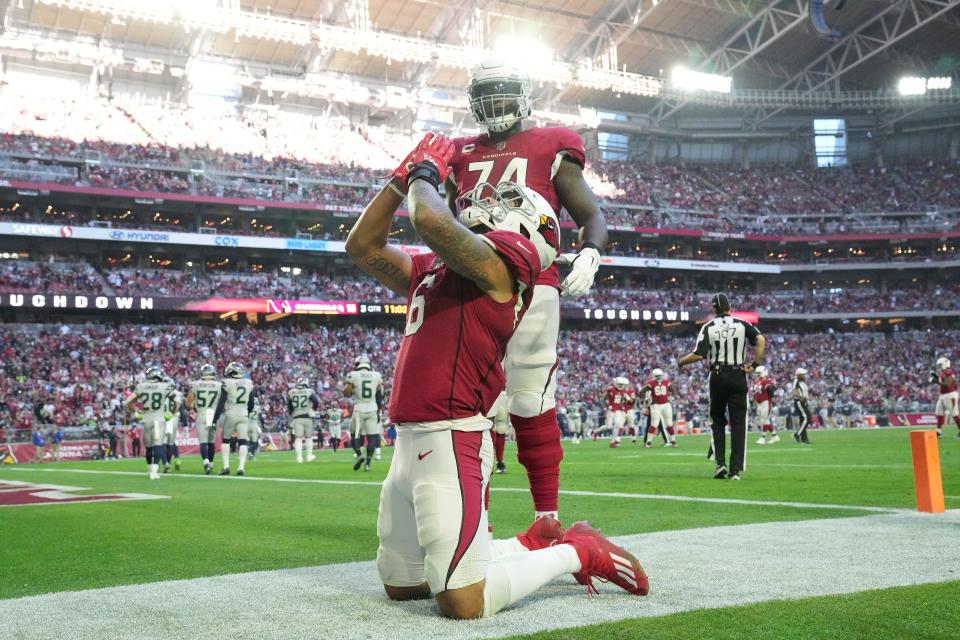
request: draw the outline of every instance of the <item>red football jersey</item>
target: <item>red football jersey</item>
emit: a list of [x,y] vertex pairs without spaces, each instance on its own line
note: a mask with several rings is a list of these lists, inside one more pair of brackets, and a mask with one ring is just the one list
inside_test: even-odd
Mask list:
[[645,386],[649,386],[653,404],[664,404],[669,402],[668,389],[671,383],[668,379],[664,378],[658,382],[652,378],[646,381]]
[[621,408],[626,411],[630,411],[634,408],[636,401],[636,390],[631,388],[627,388],[623,393],[621,397]]
[[607,390],[605,395],[607,408],[612,411],[617,411],[622,410],[621,404],[622,400],[622,391],[615,386],[611,385]]
[[[450,166],[457,186],[457,198],[472,190],[479,184],[485,182],[495,186],[502,182],[514,182],[531,188],[546,199],[559,217],[561,206],[553,181],[563,158],[568,157],[581,166],[585,166],[586,158],[582,140],[574,131],[563,127],[541,127],[522,131],[501,142],[491,140],[488,134],[454,139],[457,152]],[[559,288],[559,269],[552,264],[541,276],[537,283]]]
[[754,384],[754,401],[758,403],[773,400],[769,392],[770,387],[774,387],[775,385],[774,380],[769,377],[764,377],[757,380]]
[[521,235],[508,231],[495,231],[484,234],[512,271],[524,294],[504,303],[497,303],[483,292],[474,282],[449,269],[435,253],[414,256],[408,304],[409,309],[405,334],[398,354],[389,408],[390,420],[397,423],[424,423],[486,415],[505,386],[505,377],[501,364],[507,344],[532,297],[533,286],[541,272],[539,256],[533,244]]
[[[957,391],[958,387],[955,372],[953,368],[949,368],[940,372],[940,393],[943,394],[949,393]],[[944,379],[952,376],[954,379],[953,383],[949,385],[943,383]]]

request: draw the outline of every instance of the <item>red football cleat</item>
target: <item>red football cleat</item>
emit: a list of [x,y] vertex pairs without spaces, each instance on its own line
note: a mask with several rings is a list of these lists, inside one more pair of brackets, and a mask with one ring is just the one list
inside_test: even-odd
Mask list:
[[543,549],[549,547],[563,539],[564,533],[561,523],[557,519],[550,516],[541,516],[534,521],[526,532],[521,533],[516,536],[523,546],[532,551]]
[[578,582],[587,586],[589,593],[599,593],[591,578],[596,578],[603,582],[612,582],[632,595],[643,596],[649,592],[649,580],[637,559],[624,549],[613,544],[584,520],[576,523],[566,530],[561,541],[574,547],[581,561],[582,570],[574,575]]

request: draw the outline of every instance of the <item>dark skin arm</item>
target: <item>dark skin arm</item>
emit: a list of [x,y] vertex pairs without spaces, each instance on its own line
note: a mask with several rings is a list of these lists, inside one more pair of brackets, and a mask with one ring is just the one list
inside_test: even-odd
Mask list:
[[[409,293],[410,280],[412,273],[412,261],[409,255],[387,242],[393,218],[403,199],[400,195],[386,185],[367,206],[351,230],[346,243],[346,252],[358,267],[386,287],[398,294],[405,296]],[[406,185],[394,179],[390,183],[402,192],[406,191]]]
[[561,163],[554,180],[554,184],[561,204],[568,212],[579,228],[579,243],[589,242],[599,247],[601,252],[605,250],[608,240],[607,230],[605,221],[595,196],[584,178],[581,166],[569,158],[565,158]]
[[441,257],[447,266],[460,275],[471,280],[492,299],[500,303],[509,301],[514,295],[514,278],[504,262],[488,243],[454,219],[447,205],[434,188],[423,180],[416,180],[409,187],[409,201],[411,216],[415,230],[431,249]]

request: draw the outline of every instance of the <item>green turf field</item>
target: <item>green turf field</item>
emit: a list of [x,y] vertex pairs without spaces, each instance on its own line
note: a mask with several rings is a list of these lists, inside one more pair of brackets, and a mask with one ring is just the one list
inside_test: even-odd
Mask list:
[[[373,560],[376,548],[375,526],[379,488],[388,468],[390,449],[384,449],[384,459],[369,473],[352,471],[352,453],[321,451],[313,464],[294,464],[292,452],[262,453],[247,466],[248,478],[203,477],[199,457],[185,458],[183,471],[149,482],[141,460],[68,463],[0,467],[0,479],[83,487],[94,493],[150,493],[171,497],[163,500],[11,507],[1,509],[0,600],[39,594],[257,571]],[[741,482],[711,480],[712,464],[705,459],[706,437],[681,437],[679,449],[643,449],[628,443],[613,451],[602,441],[565,446],[560,513],[564,522],[587,519],[611,536],[754,523],[794,522],[869,515],[884,509],[914,509],[914,500],[908,430],[883,430],[812,433],[813,446],[802,447],[787,439],[775,445],[750,447],[747,470]],[[957,627],[958,581],[857,594],[748,605],[735,613],[757,638],[804,637],[953,637]],[[729,624],[730,617],[706,610],[602,624],[572,631],[543,633],[542,637],[617,638],[745,637],[741,626]],[[507,447],[508,474],[494,476],[490,518],[497,538],[513,534],[529,525],[532,508],[522,468],[515,462],[515,448]],[[960,443],[950,435],[939,443],[947,508],[960,509]],[[818,621],[829,620],[815,635],[801,632]],[[933,614],[952,610],[953,622]],[[922,607],[904,606],[904,599],[925,603]]]

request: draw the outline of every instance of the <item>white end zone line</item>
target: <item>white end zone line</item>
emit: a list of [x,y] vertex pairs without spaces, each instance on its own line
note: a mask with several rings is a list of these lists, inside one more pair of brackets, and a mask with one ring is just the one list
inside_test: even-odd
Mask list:
[[[804,509],[820,509],[858,511],[872,513],[913,513],[911,509],[876,506],[809,503],[789,501],[776,501],[655,494],[616,492],[601,492],[570,490],[560,490],[559,494],[570,496],[646,500],[660,500],[669,501],[756,506],[782,507]],[[198,479],[209,482],[217,482],[225,480],[248,482],[257,481],[328,485],[381,486],[381,482],[243,476],[210,477],[192,474],[167,474],[162,478],[183,478]],[[10,471],[58,473],[71,473],[97,475],[146,476],[141,472],[89,470],[83,469],[25,468],[10,468]],[[491,487],[491,492],[515,493],[527,493],[529,489],[513,487]]]
[[[373,561],[220,576],[51,594],[0,601],[0,613],[9,637],[25,640],[168,640],[172,637],[274,640],[311,640],[322,637],[344,640],[395,640],[402,637],[423,640],[477,640],[752,603],[854,593],[874,589],[955,581],[960,563],[960,545],[947,544],[960,526],[960,510],[937,515],[905,513],[667,531],[614,538],[617,543],[637,554],[651,580],[651,594],[644,598],[628,596],[612,585],[601,585],[602,595],[589,599],[571,577],[561,577],[511,608],[487,619],[456,622],[440,617],[433,601],[393,603],[385,599]],[[105,615],[104,603],[114,603],[110,610],[120,616]],[[642,637],[642,621],[637,620],[637,637]]]

